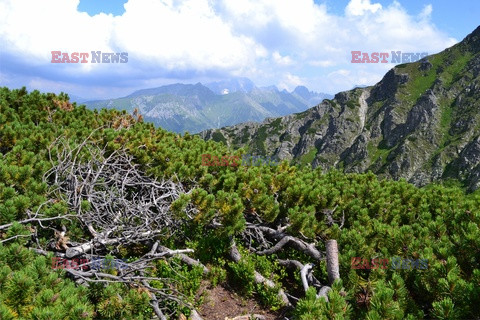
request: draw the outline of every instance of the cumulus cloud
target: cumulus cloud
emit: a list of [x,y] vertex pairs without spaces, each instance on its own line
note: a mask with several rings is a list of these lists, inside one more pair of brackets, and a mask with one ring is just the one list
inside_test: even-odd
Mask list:
[[420,18],[421,19],[426,20],[430,19],[433,8],[431,4],[425,5],[419,16]]
[[[122,16],[116,16],[101,14],[91,17],[86,13],[77,12],[78,0],[52,0],[43,2],[32,0],[9,0],[3,4],[3,9],[8,12],[7,19],[1,23],[3,31],[0,37],[12,52],[23,53],[33,63],[41,64],[51,60],[51,50],[60,50],[64,52],[88,52],[95,50],[110,52],[125,51],[129,53],[131,61],[142,61],[169,69],[178,69],[193,68],[197,70],[212,68],[235,68],[253,62],[261,48],[245,35],[233,35],[228,24],[215,15],[207,0],[166,1],[152,0],[131,0],[125,4],[126,13]],[[91,64],[87,66],[102,66]]]
[[274,61],[278,64],[284,66],[288,66],[292,64],[294,64],[293,63],[292,59],[288,56],[281,56],[279,52],[278,51],[274,51],[272,55]]
[[289,72],[285,73],[277,87],[280,89],[285,89],[289,91],[292,91],[296,87],[300,85],[304,85],[304,82],[299,76],[291,74]]
[[[384,7],[373,0],[351,0],[345,8],[344,16],[330,13],[324,4],[317,4],[312,0],[130,0],[124,5],[125,13],[119,17],[103,13],[92,16],[76,10],[80,0],[2,0],[0,4],[0,44],[3,63],[0,67],[0,80],[13,77],[9,84],[23,81],[30,76],[36,82],[26,82],[40,85],[39,79],[44,79],[46,85],[56,81],[68,90],[67,83],[83,89],[94,86],[99,94],[109,88],[125,88],[125,92],[149,85],[179,81],[186,82],[235,76],[247,76],[260,85],[272,84],[290,89],[301,83],[312,89],[333,93],[361,82],[378,81],[391,65],[355,65],[350,63],[351,51],[376,52],[388,52],[393,51],[434,53],[454,44],[457,40],[448,37],[437,29],[431,21],[432,5],[427,5],[420,13],[408,13],[397,0]],[[50,64],[52,49],[70,53],[97,50],[104,52],[128,52],[129,61],[125,64]]]
[[327,91],[337,87],[343,85],[345,89],[350,89],[355,86],[362,85],[371,85],[381,80],[385,73],[394,66],[387,64],[379,64],[372,68],[368,65],[364,66],[360,66],[354,69],[340,69],[333,71],[329,73],[323,78],[317,80],[322,82]]
[[168,1],[144,0],[130,0],[125,6],[126,12],[116,23],[113,36],[117,45],[126,50],[138,59],[153,62],[171,69],[180,68],[180,69],[191,68],[199,70],[205,70],[210,68],[233,69],[249,64],[253,64],[258,53],[262,51],[261,47],[246,35],[234,35],[229,25],[216,15],[207,0]]
[[345,9],[346,15],[359,16],[363,15],[368,12],[374,13],[382,9],[382,5],[378,3],[372,4],[371,4],[370,0],[351,0]]

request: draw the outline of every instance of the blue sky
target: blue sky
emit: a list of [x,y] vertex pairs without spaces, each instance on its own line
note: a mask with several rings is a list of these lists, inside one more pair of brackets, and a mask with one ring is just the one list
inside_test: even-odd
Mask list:
[[128,0],[81,0],[77,8],[81,12],[87,12],[91,17],[102,12],[109,14],[110,13],[116,16],[123,15],[121,14],[125,13],[124,5]]
[[[93,99],[125,96],[135,90],[179,82],[186,83],[206,82],[247,76],[259,86],[275,85],[282,89],[292,90],[298,85],[304,85],[313,90],[332,94],[359,85],[371,85],[379,81],[388,70],[393,67],[392,63],[351,64],[351,51],[371,52],[388,52],[395,51],[436,53],[460,41],[479,25],[480,2],[469,0],[452,1],[373,0],[110,0],[0,0],[0,85],[15,88],[25,86],[29,89],[54,92],[64,92]],[[86,63],[52,63],[52,50],[67,53],[100,51],[104,53],[128,53],[128,63],[91,63],[91,55]]]

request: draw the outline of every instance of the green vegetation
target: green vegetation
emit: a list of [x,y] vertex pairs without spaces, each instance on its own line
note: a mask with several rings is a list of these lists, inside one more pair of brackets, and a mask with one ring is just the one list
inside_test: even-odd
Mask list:
[[315,148],[311,148],[308,152],[301,157],[299,163],[303,166],[309,164],[311,164],[315,157],[317,153],[317,149]]
[[218,131],[215,131],[212,135],[212,140],[216,142],[221,142],[226,144],[227,141],[226,140],[222,133]]
[[[277,166],[201,167],[201,154],[231,155],[239,152],[227,149],[226,145],[187,134],[183,136],[165,131],[124,112],[112,110],[92,111],[70,104],[67,96],[1,88],[0,93],[0,227],[0,248],[0,319],[150,319],[154,317],[150,290],[182,298],[177,301],[165,298],[159,299],[159,306],[172,320],[191,313],[192,307],[200,310],[204,299],[200,288],[203,281],[212,286],[226,282],[243,294],[257,299],[265,306],[275,309],[283,308],[277,297],[278,288],[301,298],[295,307],[286,311],[291,319],[472,319],[480,316],[480,192],[466,194],[454,184],[417,188],[405,181],[380,180],[373,174],[345,174],[338,171],[323,173],[318,169],[290,166],[285,161]],[[145,276],[163,279],[150,282],[150,289],[141,284],[131,287],[121,283],[92,282],[88,288],[72,281],[65,270],[52,270],[50,262],[51,254],[44,256],[30,248],[47,248],[54,235],[53,230],[65,224],[71,241],[83,243],[93,238],[86,227],[75,218],[49,220],[39,223],[22,221],[37,213],[45,219],[75,213],[72,206],[60,191],[53,192],[54,182],[43,178],[63,149],[50,148],[60,136],[65,142],[65,149],[76,147],[85,141],[104,150],[108,156],[119,150],[125,150],[144,173],[159,180],[163,179],[182,184],[186,193],[176,200],[168,211],[172,218],[182,222],[178,228],[167,228],[152,239],[173,250],[189,248],[188,256],[198,260],[210,270],[206,274],[201,266],[186,265],[180,257],[160,257],[144,270]],[[333,283],[328,303],[311,288],[304,294],[298,273],[280,265],[279,260],[294,259],[304,264],[315,262],[314,275],[323,285],[328,283],[325,260],[318,261],[289,245],[272,254],[256,254],[278,241],[269,239],[262,244],[251,227],[259,220],[264,228],[271,226],[280,227],[290,236],[303,240],[323,253],[327,239],[336,239],[339,247],[340,280]],[[351,257],[390,258],[395,257],[428,259],[428,270],[351,269]],[[111,254],[134,263],[150,252],[151,242],[130,245],[105,245]],[[242,257],[236,262],[231,259],[231,244],[235,239]],[[273,287],[260,284],[254,279],[255,271],[272,281]],[[374,159],[390,152],[383,148],[377,156],[370,144],[367,149]],[[303,160],[307,163],[317,152],[313,148]],[[260,131],[257,138],[263,145],[267,131]],[[88,210],[90,203],[87,198],[81,205],[82,210]],[[94,160],[85,152],[81,161]],[[188,205],[195,209],[187,213]],[[140,270],[132,274],[140,277]],[[329,216],[324,212],[334,210]]]
[[254,138],[255,143],[253,147],[256,152],[261,155],[266,155],[265,142],[267,138],[267,128],[266,126],[262,126],[257,132]]
[[440,106],[441,110],[440,129],[440,134],[446,138],[449,137],[449,132],[451,125],[453,110],[453,103],[450,104],[446,103],[441,103]]
[[372,164],[378,161],[383,165],[386,164],[388,155],[392,150],[393,148],[390,149],[385,146],[382,140],[377,146],[374,141],[369,141],[367,145],[367,151]]
[[472,59],[473,55],[469,52],[461,52],[458,48],[454,48],[453,51],[449,52],[448,56],[445,60],[445,64],[442,69],[442,73],[440,74],[440,78],[445,84],[448,89],[453,83],[459,79],[459,76],[464,76],[468,62]]
[[284,141],[288,141],[291,142],[292,140],[292,136],[287,132],[286,132],[282,134],[279,139],[280,142]]
[[306,132],[308,133],[306,134],[315,134],[317,131],[318,130],[313,127],[309,127]]
[[463,52],[460,47],[454,46],[449,50],[429,57],[429,61],[433,66],[427,71],[423,71],[419,69],[420,62],[408,64],[397,65],[396,69],[404,73],[408,74],[410,80],[405,85],[401,86],[398,95],[399,100],[404,102],[405,107],[412,106],[425,91],[430,88],[437,79],[441,81],[448,90],[455,81],[459,80],[459,77],[464,75],[466,71],[466,66],[473,56],[471,52]]
[[308,111],[309,110],[298,113],[295,114],[295,118],[298,119],[302,119],[306,117],[309,113]]
[[281,128],[281,118],[278,118],[275,120],[270,124],[272,128],[273,128],[275,133],[281,132],[279,131]]
[[432,87],[433,84],[437,77],[437,67],[442,65],[442,58],[438,55],[430,56],[430,62],[432,63],[432,67],[427,72],[419,70],[419,63],[414,63],[403,66],[400,68],[402,73],[408,74],[409,80],[406,84],[401,86],[397,95],[400,101],[403,101],[403,105],[407,108],[404,112],[409,110],[426,90]]
[[355,108],[360,106],[358,102],[354,102],[353,100],[349,100],[347,103],[347,107],[351,109],[355,109]]
[[249,132],[248,134],[249,127],[247,126],[245,126],[242,130],[239,135],[234,136],[233,140],[235,145],[240,144],[246,144],[249,140]]

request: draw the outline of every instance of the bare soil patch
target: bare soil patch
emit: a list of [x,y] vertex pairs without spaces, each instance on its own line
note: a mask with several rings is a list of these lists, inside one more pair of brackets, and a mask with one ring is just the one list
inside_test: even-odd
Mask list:
[[233,318],[244,315],[256,314],[264,316],[266,320],[277,320],[284,319],[279,311],[275,312],[264,308],[258,302],[251,298],[245,298],[235,293],[226,285],[219,285],[213,288],[210,288],[205,285],[202,291],[206,293],[205,296],[203,305],[198,310],[199,314],[206,320],[224,320],[229,318]]

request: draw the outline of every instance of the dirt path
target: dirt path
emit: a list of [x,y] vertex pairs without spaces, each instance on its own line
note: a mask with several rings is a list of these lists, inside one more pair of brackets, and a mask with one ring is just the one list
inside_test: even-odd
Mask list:
[[220,285],[214,288],[205,288],[206,296],[204,303],[198,310],[203,319],[208,320],[225,320],[227,317],[232,318],[243,315],[252,314],[256,314],[263,315],[266,320],[277,320],[282,319],[277,311],[277,313],[263,308],[254,300],[245,298],[236,294],[231,290]]

